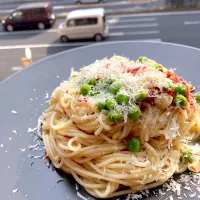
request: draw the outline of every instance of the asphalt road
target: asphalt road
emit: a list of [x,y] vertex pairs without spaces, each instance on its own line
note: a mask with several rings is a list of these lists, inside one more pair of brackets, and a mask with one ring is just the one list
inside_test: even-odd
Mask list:
[[[148,40],[170,42],[193,46],[200,48],[200,11],[194,11],[192,12],[161,13],[154,13],[123,15],[108,16],[107,19],[110,29],[109,35],[104,42],[127,40]],[[28,46],[31,48],[33,59],[34,62],[47,56],[66,50],[82,46],[91,44],[96,42],[91,40],[83,41],[75,41],[63,44],[59,40],[57,32],[57,27],[63,20],[58,20],[54,27],[51,29],[43,31],[33,30],[35,31],[18,31],[11,33],[0,31],[0,80],[2,80],[12,73],[19,69],[20,63],[20,58],[24,56],[24,48]]]

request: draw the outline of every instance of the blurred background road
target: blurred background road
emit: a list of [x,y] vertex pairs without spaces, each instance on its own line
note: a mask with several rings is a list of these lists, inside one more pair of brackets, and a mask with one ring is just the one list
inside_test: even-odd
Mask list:
[[[76,0],[60,0],[56,1],[48,1],[52,3],[54,9],[54,13],[57,14],[68,12],[78,8],[88,8],[101,7],[106,9],[107,10],[116,10],[121,9],[119,10],[131,8],[135,9],[142,8],[146,8],[153,5],[157,5],[157,4],[162,2],[162,0],[161,1],[159,0],[108,0],[102,3],[98,4],[90,3],[78,5],[76,4]],[[13,10],[21,4],[19,0],[18,3],[6,3],[0,4],[0,16],[4,16],[8,14]]]
[[[200,48],[200,11],[196,10],[191,11],[155,12],[148,13],[146,12],[141,13],[119,14],[108,15],[106,18],[110,29],[108,36],[103,42],[130,40],[144,40],[169,42],[187,45]],[[34,62],[47,56],[66,50],[96,43],[94,40],[81,40],[65,43],[61,43],[57,32],[59,24],[65,19],[63,18],[58,18],[52,29],[40,30],[29,30],[9,32],[5,32],[1,26],[0,29],[0,81],[20,69],[20,58],[24,56],[24,49],[29,46],[32,52],[32,57]],[[111,0],[101,4],[89,4],[88,7],[103,7],[107,10],[118,11],[124,9],[149,9],[155,6],[162,6],[162,1],[150,1],[145,0],[137,1],[129,1]],[[67,1],[61,0],[52,2],[54,6],[54,10],[57,15],[68,12],[80,7],[85,7],[85,5],[76,5],[73,0]],[[19,5],[21,3],[6,3],[8,4],[0,3],[0,17],[3,18]]]

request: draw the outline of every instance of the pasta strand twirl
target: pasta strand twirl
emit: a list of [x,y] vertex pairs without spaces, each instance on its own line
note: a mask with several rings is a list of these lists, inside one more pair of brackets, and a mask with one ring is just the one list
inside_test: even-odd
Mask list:
[[[194,143],[199,139],[200,133],[200,109],[197,98],[191,94],[192,86],[172,71],[165,68],[156,62],[145,57],[140,57],[137,61],[133,61],[127,58],[118,56],[114,56],[109,59],[98,60],[94,63],[88,66],[84,67],[78,72],[73,72],[68,81],[63,82],[53,92],[49,107],[39,119],[38,128],[38,134],[43,139],[47,154],[55,166],[63,170],[64,172],[72,174],[76,181],[83,186],[88,193],[98,198],[106,198],[113,197],[143,190],[143,189],[152,188],[162,184],[168,180],[174,173],[181,172],[187,169],[196,172],[200,171],[200,149],[199,145]],[[42,127],[42,133],[40,133],[40,124]]]

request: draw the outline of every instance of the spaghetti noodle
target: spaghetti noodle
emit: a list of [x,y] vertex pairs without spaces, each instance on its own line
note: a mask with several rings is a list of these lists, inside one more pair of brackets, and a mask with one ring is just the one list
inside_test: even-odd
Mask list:
[[144,57],[139,57],[137,61],[132,61],[127,58],[118,56],[114,56],[109,59],[97,60],[96,62],[77,71],[72,70],[69,80],[61,83],[53,92],[49,107],[39,119],[39,125],[42,125],[43,132],[38,134],[44,141],[46,152],[56,168],[60,168],[65,172],[73,175],[74,179],[85,188],[86,191],[95,197],[102,198],[108,198],[139,191],[146,189],[155,187],[164,183],[175,173],[180,173],[188,169],[195,172],[200,172],[200,147],[194,143],[198,140],[200,133],[200,121],[199,94],[194,95],[190,92],[195,89],[193,86],[175,74],[173,70],[169,70],[154,61]]

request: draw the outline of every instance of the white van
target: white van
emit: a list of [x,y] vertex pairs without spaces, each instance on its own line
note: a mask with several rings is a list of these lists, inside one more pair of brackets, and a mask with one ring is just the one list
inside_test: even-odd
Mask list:
[[104,8],[96,8],[94,9],[86,9],[76,10],[69,13],[64,23],[60,24],[59,28],[59,32],[60,40],[63,42],[67,42],[68,40],[77,39],[84,39],[93,38],[97,41],[99,41],[103,40],[106,36],[108,32],[108,27],[106,24]]

